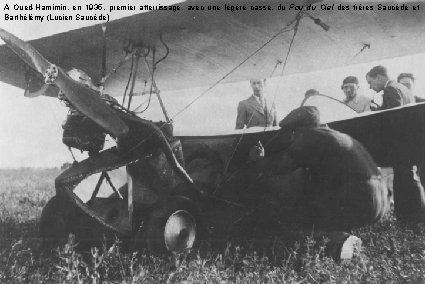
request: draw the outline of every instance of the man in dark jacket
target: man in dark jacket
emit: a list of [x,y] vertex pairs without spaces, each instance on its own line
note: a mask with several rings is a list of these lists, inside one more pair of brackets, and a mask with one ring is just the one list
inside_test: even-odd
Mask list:
[[369,83],[370,88],[377,92],[383,91],[383,103],[380,110],[388,109],[401,106],[407,104],[416,102],[415,101],[413,94],[403,85],[394,81],[389,79],[386,68],[382,66],[376,66],[367,73],[366,78],[368,85]]
[[[270,176],[291,174],[297,175],[296,169],[307,169],[308,174],[303,177],[307,180],[304,188],[297,188],[290,196],[296,194],[301,196],[300,200],[293,204],[300,204],[296,210],[300,213],[297,217],[307,225],[314,225],[316,229],[331,230],[346,230],[373,223],[381,218],[387,212],[389,194],[377,166],[370,155],[360,143],[346,134],[319,125],[319,113],[317,107],[305,106],[294,110],[280,122],[281,132],[278,138],[282,150],[274,153],[274,149],[266,149],[266,158],[262,159],[263,151],[259,146],[250,153],[252,160],[258,160],[258,165],[264,174]],[[287,187],[281,183],[280,187]]]
[[[401,153],[395,153],[393,166],[394,174],[394,181],[393,185],[395,205],[395,213],[398,220],[411,223],[424,222],[424,189],[421,184],[420,179],[417,173],[417,167],[414,162],[409,160]],[[386,68],[382,66],[375,66],[366,74],[366,79],[371,88],[377,92],[383,91],[383,103],[380,109],[383,110],[401,106],[415,102],[414,94],[403,85],[389,79]],[[388,145],[383,145],[389,147],[391,150],[395,148],[396,143],[400,143],[397,141],[389,141]],[[424,160],[419,159],[416,164],[424,164]]]

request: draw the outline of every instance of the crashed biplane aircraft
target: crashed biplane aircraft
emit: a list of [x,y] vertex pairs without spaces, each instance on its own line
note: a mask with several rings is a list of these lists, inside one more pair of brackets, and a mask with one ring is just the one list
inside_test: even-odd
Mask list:
[[[379,11],[352,10],[336,13],[321,9],[320,5],[334,3],[309,1],[301,11],[278,10],[277,5],[290,5],[288,1],[254,1],[238,2],[248,10],[193,11],[189,6],[200,5],[225,7],[226,1],[214,0],[209,1],[189,1],[177,4],[181,7],[180,12],[154,11],[116,20],[103,25],[95,25],[26,42],[1,29],[0,36],[6,44],[0,47],[0,80],[26,90],[26,96],[42,95],[62,98],[71,109],[64,127],[63,141],[67,146],[89,152],[89,158],[75,163],[55,179],[56,194],[45,207],[40,223],[41,234],[47,238],[61,238],[72,232],[83,238],[91,238],[97,233],[107,231],[129,240],[133,244],[143,243],[152,249],[175,251],[191,247],[200,239],[225,239],[239,231],[241,224],[250,224],[250,220],[267,218],[273,226],[301,229],[296,216],[284,208],[283,190],[279,186],[271,191],[250,190],[248,162],[250,148],[260,140],[265,146],[278,129],[242,130],[230,134],[206,136],[173,136],[173,125],[159,92],[187,88],[189,81],[192,87],[205,85],[207,90],[196,99],[201,99],[212,88],[221,83],[268,77],[277,64],[288,74],[325,69],[424,52],[424,2],[409,2],[421,6],[421,13],[414,11]],[[380,166],[391,166],[396,152],[414,160],[424,156],[424,103],[328,123],[330,127],[351,135],[363,144]],[[132,96],[156,94],[165,115],[165,122],[152,122],[139,118],[132,108]],[[348,233],[341,232],[334,246],[350,248]],[[117,144],[112,148],[103,149],[105,135],[110,135]],[[112,192],[108,197],[97,196],[103,187]],[[253,6],[272,6],[274,10],[251,10]],[[363,43],[368,43],[369,48],[357,55]],[[84,70],[73,79],[71,70]],[[123,96],[122,104],[112,97]],[[87,197],[85,201],[77,192],[84,192]],[[150,91],[140,92],[147,83]],[[307,11],[308,4],[318,7]],[[259,200],[265,202],[259,211]],[[88,84],[90,76],[94,83]],[[312,229],[311,223],[305,229]],[[352,5],[356,2],[343,2]]]

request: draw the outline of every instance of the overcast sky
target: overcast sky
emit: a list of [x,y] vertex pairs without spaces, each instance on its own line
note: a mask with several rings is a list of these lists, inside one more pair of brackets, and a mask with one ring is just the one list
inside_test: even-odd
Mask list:
[[[0,91],[2,99],[0,106],[0,167],[39,166],[59,166],[63,163],[71,160],[71,156],[61,141],[62,137],[61,125],[67,113],[67,109],[59,103],[57,99],[44,97],[32,98],[23,98],[23,91],[12,86],[0,83]],[[392,79],[402,72],[413,72],[417,79],[415,91],[417,95],[424,97],[425,86],[424,53],[415,55],[344,67],[336,69],[288,76],[268,80],[266,90],[267,95],[276,102],[278,116],[280,119],[293,108],[298,106],[302,100],[304,92],[308,89],[315,88],[323,93],[339,98],[343,97],[340,87],[343,78],[349,75],[355,75],[360,79],[361,93],[371,96],[364,78],[369,69],[378,64],[388,67]],[[235,126],[236,108],[239,101],[246,98],[252,93],[248,82],[220,85],[200,100],[184,113],[175,119],[176,134],[193,134],[231,131]],[[88,23],[74,21],[60,26],[48,23],[30,25],[20,22],[4,21],[3,16],[0,20],[0,26],[25,40],[33,39],[64,31],[81,27]],[[165,104],[171,115],[175,114],[196,96],[202,93],[206,88],[197,88],[176,92],[162,93]],[[154,120],[162,119],[158,106],[149,110],[144,116]],[[117,18],[133,13],[128,11],[124,13],[116,13],[110,14]],[[85,5],[88,1],[74,0],[73,4]],[[52,3],[58,4],[57,0],[39,2],[45,5]],[[156,4],[160,1],[144,1],[144,4]],[[30,1],[22,1],[23,5],[38,2]],[[139,5],[141,1],[129,1],[125,3],[135,3]],[[5,1],[11,6],[17,2]],[[103,3],[114,3],[117,1],[103,1]],[[161,1],[162,5],[173,1]],[[330,113],[335,115],[337,111],[333,109]]]

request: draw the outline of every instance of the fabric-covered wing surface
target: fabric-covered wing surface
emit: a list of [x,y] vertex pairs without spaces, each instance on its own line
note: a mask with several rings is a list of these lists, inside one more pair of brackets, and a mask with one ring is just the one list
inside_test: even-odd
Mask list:
[[[161,58],[167,50],[160,41],[160,35],[171,51],[168,57],[157,66],[155,77],[158,86],[162,91],[182,89],[199,86],[210,86],[246,59],[295,18],[297,11],[281,11],[277,9],[278,4],[289,6],[290,1],[240,1],[231,3],[220,0],[192,1],[179,4],[184,11],[157,11],[135,15],[107,23],[107,70],[112,70],[124,57],[123,48],[130,43],[148,48],[156,48],[156,59]],[[307,16],[302,19],[283,75],[317,70],[424,52],[424,2],[420,2],[421,11],[377,11],[378,2],[373,2],[375,11],[337,11],[338,2],[327,1],[314,4],[318,8],[308,13],[330,26],[329,32],[325,31]],[[102,45],[102,32],[101,25],[95,25],[31,41],[32,45],[50,61],[68,70],[73,67],[83,70],[91,76],[95,82],[100,82]],[[253,56],[223,80],[223,82],[241,81],[256,77],[269,77],[278,61],[283,61],[293,34],[291,30],[280,35]],[[5,46],[0,46],[0,80],[21,88],[25,88],[25,71],[23,62]],[[127,82],[131,66],[129,61],[107,80],[106,92],[115,96],[122,95]],[[150,75],[142,61],[142,68],[135,86],[135,92],[142,91],[145,81],[149,82]],[[231,12],[224,10],[224,3],[245,5],[248,10]],[[250,11],[251,5],[270,5],[274,11]],[[204,5],[205,11],[187,11],[187,5]],[[321,10],[321,4],[334,4],[334,11]],[[208,5],[220,6],[220,11],[208,11]],[[282,67],[278,66],[274,76],[280,76]],[[365,44],[369,44],[370,48],[358,53]],[[356,2],[349,1],[344,3],[352,5]],[[408,2],[410,7],[418,2]]]

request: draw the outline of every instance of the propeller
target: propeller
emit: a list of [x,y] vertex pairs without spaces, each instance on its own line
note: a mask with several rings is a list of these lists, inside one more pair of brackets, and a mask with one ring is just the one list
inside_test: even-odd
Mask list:
[[123,138],[127,135],[129,131],[128,127],[118,116],[102,99],[97,92],[76,81],[71,78],[60,68],[51,63],[46,59],[34,48],[28,43],[23,41],[5,30],[0,28],[0,38],[26,63],[32,68],[43,75],[46,84],[55,84],[65,95],[75,108],[101,126],[110,134],[119,139]]
[[31,97],[31,98],[40,96],[45,95],[48,90],[48,89],[50,86],[51,85],[44,84],[40,89],[34,92],[32,92],[28,89],[25,90],[24,96],[27,97]]

